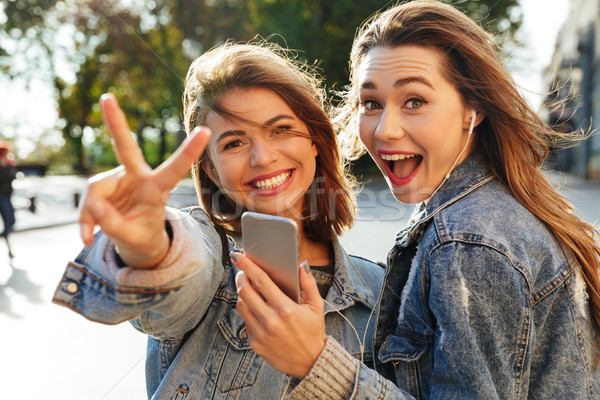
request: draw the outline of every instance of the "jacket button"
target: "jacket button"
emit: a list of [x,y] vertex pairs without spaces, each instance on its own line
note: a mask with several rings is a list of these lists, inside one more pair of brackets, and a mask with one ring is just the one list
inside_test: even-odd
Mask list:
[[247,340],[247,324],[244,324],[242,328],[238,331],[238,340],[239,340],[243,342]]
[[67,292],[71,293],[72,294],[76,293],[78,291],[78,287],[77,283],[73,282],[70,282],[66,287]]
[[343,300],[339,298],[338,298],[334,301],[338,304],[342,304],[343,302]]

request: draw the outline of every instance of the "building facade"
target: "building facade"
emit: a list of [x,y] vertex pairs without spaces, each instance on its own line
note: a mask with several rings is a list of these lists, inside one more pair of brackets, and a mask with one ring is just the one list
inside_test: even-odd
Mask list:
[[582,177],[593,180],[600,180],[600,0],[571,0],[569,14],[557,37],[551,63],[546,72],[548,81],[553,82],[545,105],[548,122],[560,129],[577,133],[583,139],[574,145],[562,149],[558,143],[550,157],[550,163],[555,168]]

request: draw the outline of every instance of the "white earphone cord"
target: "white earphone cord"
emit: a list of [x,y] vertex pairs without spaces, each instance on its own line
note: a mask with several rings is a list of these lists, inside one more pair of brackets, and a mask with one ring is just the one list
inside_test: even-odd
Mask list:
[[466,150],[469,144],[469,141],[473,131],[475,124],[476,116],[477,114],[475,110],[472,110],[472,115],[469,128],[467,139],[465,145],[455,160],[453,164],[441,183],[432,193],[426,201],[427,202],[439,189],[446,181],[450,176],[451,172],[452,172]]

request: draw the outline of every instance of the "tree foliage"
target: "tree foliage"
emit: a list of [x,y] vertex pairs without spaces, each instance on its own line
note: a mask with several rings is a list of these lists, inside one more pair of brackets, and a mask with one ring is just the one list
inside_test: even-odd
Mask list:
[[[176,134],[181,122],[181,96],[186,72],[191,60],[210,48],[227,40],[246,41],[258,35],[299,51],[301,57],[320,66],[328,87],[336,89],[346,84],[348,77],[348,55],[357,28],[364,19],[393,3],[379,0],[335,0],[330,1],[312,0],[149,0],[0,0],[0,6],[6,18],[0,20],[0,72],[13,79],[45,79],[54,89],[59,119],[56,127],[62,131],[67,151],[73,153],[77,170],[87,172],[91,164],[114,164],[115,160],[108,148],[111,142],[103,130],[97,101],[102,92],[111,91],[117,95],[129,119],[129,123],[150,163],[156,166],[177,146]],[[511,40],[521,21],[517,0],[467,0],[452,2],[477,20],[484,20],[483,27]],[[63,71],[65,65],[72,70],[71,77]]]

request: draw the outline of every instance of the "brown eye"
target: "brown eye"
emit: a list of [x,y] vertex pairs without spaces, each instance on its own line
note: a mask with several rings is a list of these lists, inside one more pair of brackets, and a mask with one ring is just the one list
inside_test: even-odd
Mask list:
[[366,100],[360,103],[365,109],[369,111],[374,110],[380,109],[382,108],[380,104],[373,100]]
[[226,149],[224,150],[231,149],[241,146],[241,141],[237,140],[235,140],[228,143],[222,148]]
[[278,134],[282,134],[290,131],[291,130],[291,126],[285,125],[281,126],[280,126],[273,128],[271,133],[276,135]]
[[423,106],[424,102],[425,103],[423,99],[421,98],[415,97],[407,100],[405,104],[409,109],[417,109]]

